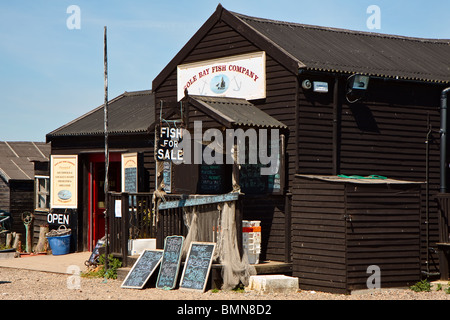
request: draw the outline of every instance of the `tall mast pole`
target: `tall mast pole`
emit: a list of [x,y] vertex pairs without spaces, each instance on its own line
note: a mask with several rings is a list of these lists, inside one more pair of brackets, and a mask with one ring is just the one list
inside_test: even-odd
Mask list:
[[104,213],[105,221],[105,236],[106,240],[105,261],[105,270],[109,269],[108,268],[109,243],[108,234],[108,210],[109,206],[108,199],[108,184],[109,162],[108,134],[108,76],[107,53],[107,28],[105,25],[104,30],[104,94],[105,92],[104,101],[104,125],[105,147],[105,179],[104,183],[105,203],[105,209]]

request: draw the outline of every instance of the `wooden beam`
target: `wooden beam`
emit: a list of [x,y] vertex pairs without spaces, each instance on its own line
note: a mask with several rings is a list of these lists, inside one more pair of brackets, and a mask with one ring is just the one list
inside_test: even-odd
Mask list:
[[196,196],[192,196],[188,198],[171,201],[161,202],[158,207],[159,210],[171,209],[173,208],[184,207],[216,203],[231,201],[236,201],[239,197],[239,193],[227,193],[229,194],[218,195]]

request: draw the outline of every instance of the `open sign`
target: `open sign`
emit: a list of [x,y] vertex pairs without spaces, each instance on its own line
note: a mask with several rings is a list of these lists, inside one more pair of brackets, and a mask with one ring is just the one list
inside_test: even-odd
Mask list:
[[70,220],[69,218],[69,214],[59,213],[49,213],[47,216],[47,221],[49,224],[68,225],[69,225]]

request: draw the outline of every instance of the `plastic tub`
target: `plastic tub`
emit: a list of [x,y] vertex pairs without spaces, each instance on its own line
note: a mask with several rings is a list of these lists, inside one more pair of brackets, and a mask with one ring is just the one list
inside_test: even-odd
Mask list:
[[71,235],[67,235],[52,237],[47,237],[50,247],[52,251],[52,255],[61,255],[68,254],[70,250],[70,239]]

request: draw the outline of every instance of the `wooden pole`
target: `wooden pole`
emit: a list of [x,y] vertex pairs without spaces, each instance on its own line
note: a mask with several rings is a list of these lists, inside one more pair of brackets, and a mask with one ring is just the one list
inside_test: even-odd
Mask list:
[[109,159],[108,136],[108,76],[107,53],[107,28],[105,25],[104,30],[104,90],[105,94],[104,99],[104,123],[105,145],[105,179],[104,183],[105,203],[105,210],[104,214],[105,218],[105,237],[106,241],[105,260],[105,270],[109,269],[108,268],[109,243],[108,234],[108,185],[109,163]]
[[48,248],[48,241],[46,237],[45,238],[45,234],[49,232],[49,226],[47,225],[41,225],[40,227],[39,234],[39,238],[37,246],[35,248],[35,252],[38,253],[42,252],[46,252]]

